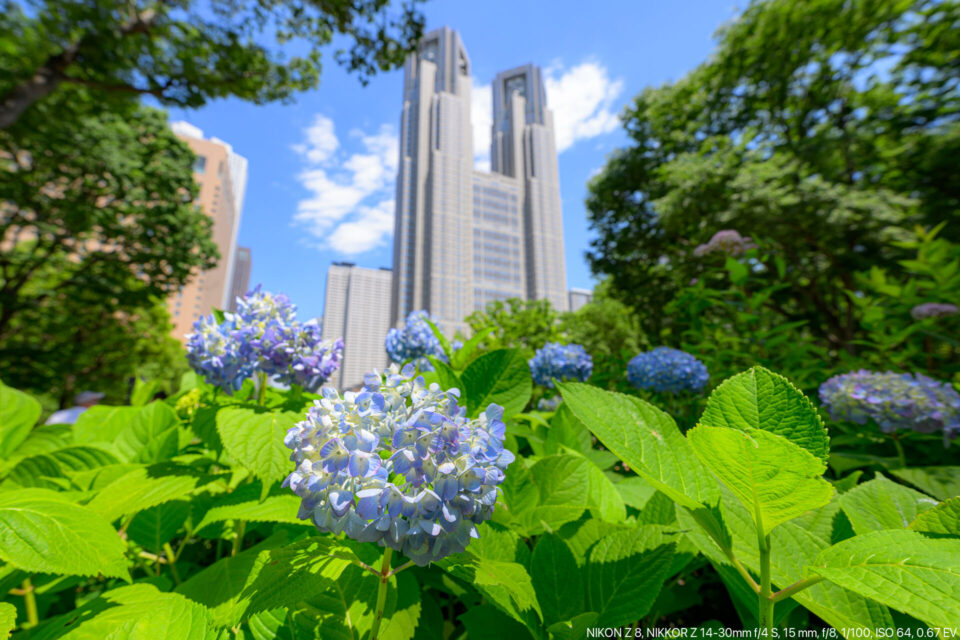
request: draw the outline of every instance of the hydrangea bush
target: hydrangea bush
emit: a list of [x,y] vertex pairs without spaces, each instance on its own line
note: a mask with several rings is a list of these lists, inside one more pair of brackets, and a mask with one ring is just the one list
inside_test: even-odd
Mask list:
[[697,246],[694,250],[694,255],[698,257],[711,254],[719,254],[734,257],[738,257],[744,255],[748,250],[758,247],[749,236],[741,236],[739,232],[735,230],[720,230],[714,234],[708,242]]
[[534,357],[529,360],[530,371],[535,383],[548,388],[554,388],[553,379],[566,380],[586,381],[590,376],[593,366],[592,359],[583,346],[576,344],[564,345],[549,342],[542,348],[537,350]]
[[704,388],[709,380],[709,374],[705,365],[695,357],[683,351],[667,347],[658,347],[633,357],[628,364],[627,375],[629,381],[635,388],[667,393],[676,393],[698,391]]
[[412,362],[419,371],[432,371],[433,367],[427,359],[427,355],[447,361],[441,343],[425,319],[428,319],[436,325],[437,319],[423,310],[410,312],[407,317],[403,328],[389,328],[385,341],[385,348],[390,359],[393,363],[402,364]]

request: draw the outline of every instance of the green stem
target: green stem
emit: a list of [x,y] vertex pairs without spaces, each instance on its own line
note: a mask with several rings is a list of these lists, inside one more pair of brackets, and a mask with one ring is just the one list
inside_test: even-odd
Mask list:
[[34,589],[30,578],[28,577],[23,581],[21,586],[24,593],[24,602],[27,615],[27,622],[23,628],[29,628],[37,626],[39,621],[37,606]]
[[181,581],[178,571],[175,564],[176,562],[176,556],[169,542],[163,544],[163,549],[166,556],[168,564],[170,567],[176,585],[180,585]]
[[771,558],[769,537],[759,533],[758,537],[760,558],[760,590],[758,594],[759,618],[760,627],[767,632],[766,637],[770,639],[773,627],[773,618],[774,602],[771,596]]
[[907,466],[905,452],[901,443],[900,438],[895,432],[891,436],[897,450],[899,464],[899,468],[904,468]]
[[236,523],[236,533],[233,542],[231,556],[236,556],[242,546],[242,542],[245,530],[245,520],[238,520]]
[[392,553],[392,549],[386,546],[383,556],[381,566],[375,616],[371,629],[370,640],[377,640],[380,627],[382,620],[387,591],[388,580],[391,575],[390,568],[390,564]]
[[260,406],[264,406],[265,402],[266,395],[267,379],[266,373],[262,372],[258,372],[258,394],[257,401]]
[[775,603],[790,597],[805,589],[814,586],[825,579],[819,576],[816,576],[799,581],[779,591],[772,594],[771,599]]

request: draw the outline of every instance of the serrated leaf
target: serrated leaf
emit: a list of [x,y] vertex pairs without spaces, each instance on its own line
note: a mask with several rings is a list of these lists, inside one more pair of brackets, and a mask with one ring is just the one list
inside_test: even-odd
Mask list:
[[658,491],[640,477],[629,477],[614,485],[623,499],[624,503],[628,506],[638,510],[643,510],[652,497]]
[[262,545],[221,560],[204,569],[179,586],[175,591],[209,607],[215,624],[232,627],[254,613],[294,604],[311,598],[332,587],[350,563],[333,552],[340,547],[335,539],[315,537],[302,540],[277,548],[270,547],[284,543],[283,537],[274,537]]
[[129,405],[140,407],[145,406],[151,401],[158,390],[161,382],[158,380],[145,381],[137,377],[134,383],[134,388],[131,394]]
[[826,468],[824,462],[785,438],[764,430],[742,430],[724,427],[709,427],[700,425],[688,432],[688,439],[701,462],[751,510],[759,535],[766,535],[778,525],[811,510],[827,504],[833,495],[835,489],[821,477]]
[[914,531],[902,530],[880,530],[844,540],[821,552],[811,571],[849,590],[875,600],[935,627],[953,627],[960,619],[960,600],[955,595],[960,592],[960,540],[949,538],[930,538]]
[[914,521],[910,523],[909,528],[914,531],[955,536],[960,536],[960,497],[953,498],[919,514]]
[[263,481],[265,489],[275,482],[283,479],[293,468],[290,458],[290,450],[284,445],[283,440],[288,430],[300,419],[302,415],[291,412],[281,412],[259,413],[249,409],[229,407],[220,410],[217,414],[217,428],[226,452]]
[[121,432],[128,428],[136,416],[143,410],[139,407],[95,405],[80,415],[73,427],[73,438],[75,443],[104,442],[113,442]]
[[92,638],[148,638],[152,640],[213,640],[219,635],[211,624],[209,613],[205,608],[180,595],[161,592],[151,584],[136,584],[109,591],[78,608],[51,621],[32,631],[30,636],[31,640],[86,640]]
[[695,510],[716,502],[719,496],[718,486],[713,476],[703,468],[686,439],[682,435],[671,417],[640,399],[599,389],[582,383],[562,382],[558,384],[566,403],[574,414],[600,441],[604,446],[615,454],[643,479],[681,505]]
[[570,619],[583,611],[585,597],[582,577],[573,553],[563,540],[555,534],[541,536],[534,549],[530,566],[531,580],[543,613],[544,624],[548,625]]
[[66,424],[39,425],[31,431],[25,439],[8,459],[8,463],[12,464],[15,459],[48,452],[63,448],[71,444],[72,438],[72,425]]
[[0,382],[0,459],[8,458],[28,436],[41,414],[41,405],[34,398],[23,392],[7,386]]
[[451,359],[451,365],[454,369],[459,370],[463,369],[468,363],[482,341],[494,331],[495,327],[491,326],[481,330],[475,334],[468,340],[464,344],[462,348],[454,352]]
[[876,478],[860,485],[841,495],[839,499],[840,505],[857,534],[861,534],[884,529],[902,529],[907,527],[916,519],[917,515],[935,506],[937,501],[923,494],[893,482],[879,474]]
[[129,579],[124,554],[124,544],[109,523],[90,509],[72,503],[56,492],[44,489],[29,488],[0,493],[0,558],[26,571],[72,575],[94,576],[98,574]]
[[15,606],[9,603],[4,602],[0,602],[0,639],[5,640],[10,637],[11,632],[16,628],[16,619],[17,611]]
[[469,417],[475,417],[492,403],[502,406],[504,410],[504,419],[522,411],[528,402],[532,393],[532,380],[528,366],[521,349],[498,349],[481,355],[470,363],[460,376],[466,398]]
[[777,434],[798,445],[825,462],[829,455],[829,435],[814,405],[795,387],[787,379],[764,368],[758,366],[723,381],[711,394],[699,424],[714,427],[726,427],[743,430],[758,429]]
[[256,484],[248,484],[229,494],[224,494],[216,498],[214,504],[206,513],[201,521],[195,528],[198,531],[211,524],[234,519],[256,522],[271,522],[313,525],[308,521],[297,519],[301,499],[288,490],[282,489],[268,496],[261,502],[259,498],[261,490]]
[[101,490],[87,505],[91,509],[110,521],[186,495],[195,489],[200,480],[199,476],[187,469],[167,464],[160,464],[136,469],[119,477]]
[[896,476],[941,501],[949,500],[954,497],[960,496],[960,466],[930,466],[932,467],[892,469],[891,473]]
[[587,609],[598,612],[599,617],[597,622],[599,626],[617,628],[631,623],[643,617],[654,603],[671,566],[675,549],[673,542],[664,535],[659,527],[643,526],[630,531],[617,533],[599,540],[592,549],[586,566],[587,584]]
[[68,478],[79,472],[100,468],[104,466],[119,463],[119,459],[107,450],[92,445],[68,446],[48,453],[34,455],[21,459],[11,470],[5,481],[25,487],[38,487],[55,488],[49,482],[45,482],[45,478]]
[[174,538],[178,532],[185,523],[190,511],[190,506],[188,502],[183,500],[174,500],[157,505],[141,511],[133,517],[126,529],[128,538],[137,544],[154,553],[160,553],[164,545]]
[[180,422],[173,408],[163,402],[155,401],[139,410],[126,428],[121,431],[113,441],[116,448],[128,461],[150,463],[167,460],[175,456],[178,451],[179,438],[178,427]]
[[587,637],[588,630],[597,626],[598,613],[590,611],[582,613],[570,620],[556,623],[552,625],[547,629],[551,639],[556,640],[580,640]]
[[470,583],[501,611],[529,627],[539,626],[542,614],[530,576],[522,565],[511,562],[503,562],[481,558],[467,552],[447,557],[436,564],[453,575]]

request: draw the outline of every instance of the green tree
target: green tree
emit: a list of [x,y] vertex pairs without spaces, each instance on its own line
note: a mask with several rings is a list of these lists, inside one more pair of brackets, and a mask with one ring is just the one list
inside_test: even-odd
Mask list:
[[[213,0],[209,2],[187,0],[0,0],[0,130],[10,126],[32,105],[65,84],[82,86],[109,95],[150,95],[165,105],[197,108],[211,99],[232,96],[257,103],[289,99],[294,93],[317,86],[321,68],[320,49],[341,36],[345,45],[334,54],[338,62],[365,79],[376,72],[397,67],[422,33],[423,17],[415,7],[420,0],[405,0],[399,10],[393,10],[390,0]],[[288,56],[279,48],[264,45],[272,38],[279,45],[290,43],[299,55]]]
[[475,311],[467,317],[466,321],[474,334],[492,327],[493,331],[488,339],[483,341],[488,348],[511,347],[524,348],[529,351],[531,357],[536,349],[543,347],[546,342],[559,340],[561,334],[559,324],[560,316],[547,300],[524,300],[517,298],[512,298],[505,301],[495,301],[488,303],[484,311]]
[[[639,311],[647,334],[677,336],[681,331],[663,311],[691,281],[723,264],[728,256],[709,254],[699,258],[692,253],[719,230],[734,229],[761,242],[765,250],[740,265],[751,272],[750,285],[764,291],[763,311],[783,322],[796,322],[833,350],[855,351],[860,323],[849,294],[856,289],[853,273],[908,257],[895,242],[907,239],[907,229],[958,217],[956,156],[960,139],[956,21],[960,18],[960,3],[919,0],[821,0],[799,3],[786,0],[754,1],[738,19],[720,31],[718,48],[708,61],[674,84],[643,91],[624,113],[624,125],[633,145],[615,153],[590,185],[589,216],[597,237],[588,256],[595,273],[609,275],[620,298]],[[942,232],[951,239],[960,236],[960,224]]]

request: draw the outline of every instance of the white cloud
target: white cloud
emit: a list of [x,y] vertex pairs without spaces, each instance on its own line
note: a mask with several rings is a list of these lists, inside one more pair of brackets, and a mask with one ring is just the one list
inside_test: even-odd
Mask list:
[[350,138],[358,140],[360,150],[348,154],[342,152],[332,119],[317,114],[312,125],[304,130],[305,140],[293,147],[305,160],[305,167],[297,178],[310,195],[299,202],[294,220],[320,241],[319,246],[327,247],[344,254],[358,254],[380,246],[391,235],[393,228],[393,204],[392,193],[396,175],[398,158],[398,139],[393,127],[384,124],[374,135],[354,130]]
[[580,140],[592,138],[612,131],[620,125],[612,105],[623,89],[623,81],[611,79],[605,67],[595,62],[585,62],[567,70],[555,65],[546,70],[544,81],[547,95],[547,104],[553,110],[557,150],[562,152]]
[[482,171],[490,172],[490,153],[492,118],[492,88],[490,84],[480,85],[476,78],[472,78],[473,84],[471,94],[471,120],[473,136],[473,142],[474,164],[476,169]]

